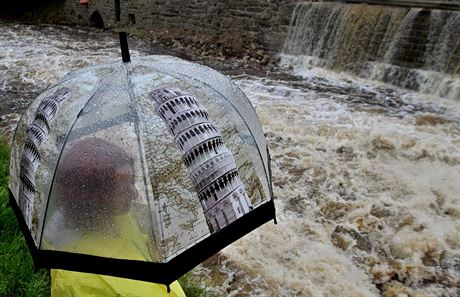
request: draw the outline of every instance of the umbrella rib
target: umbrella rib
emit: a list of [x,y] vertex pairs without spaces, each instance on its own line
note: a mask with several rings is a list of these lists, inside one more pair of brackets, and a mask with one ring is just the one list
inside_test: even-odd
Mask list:
[[[102,68],[107,67],[116,66],[118,62],[112,62],[110,63],[95,65],[86,68],[80,69],[76,69],[68,73],[67,74],[63,79],[57,82],[57,84],[61,84],[80,76],[92,71]],[[110,73],[111,74],[116,71],[115,70]]]
[[130,113],[126,113],[94,124],[90,126],[74,130],[77,135],[69,136],[70,140],[74,140],[75,138],[91,134],[95,132],[103,129],[107,129],[114,126],[122,124],[122,123],[131,122],[130,118],[131,114]]
[[[135,119],[134,121],[134,127],[137,137],[139,154],[143,176],[144,188],[145,188],[147,203],[149,211],[149,216],[152,236],[155,246],[162,246],[156,241],[155,234],[155,230],[153,229],[154,223],[152,216],[153,211],[152,210],[148,190],[148,185],[147,178],[145,170],[146,170],[146,165],[144,162],[141,139],[140,135],[139,118],[135,103],[135,97],[133,93],[134,87],[129,75],[128,66],[123,64],[124,69],[125,68],[128,85],[128,91],[129,97],[131,104],[130,106],[132,115]],[[165,253],[164,250],[162,257]]]
[[[69,131],[64,140],[62,146],[64,148],[74,127],[82,112],[88,105],[89,103],[99,91],[117,70],[114,70],[106,77],[94,91],[85,103],[75,118],[75,119],[70,127]],[[56,170],[59,164],[63,152],[63,148],[59,154],[51,181],[47,199],[46,200],[46,204],[43,218],[42,222],[44,222],[40,231],[40,239],[38,242],[38,249],[40,249],[43,237],[44,230],[45,226],[49,203],[49,195],[51,194],[55,179],[57,170]]]

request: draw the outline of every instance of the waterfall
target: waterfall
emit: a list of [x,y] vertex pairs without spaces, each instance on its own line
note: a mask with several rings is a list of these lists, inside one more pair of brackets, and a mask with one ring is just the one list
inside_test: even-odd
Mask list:
[[432,10],[412,8],[351,4],[328,2],[306,2],[297,4],[292,17],[289,32],[282,52],[283,60],[298,68],[312,66],[350,72],[362,77],[385,82],[400,87],[438,96],[460,100],[460,11]]

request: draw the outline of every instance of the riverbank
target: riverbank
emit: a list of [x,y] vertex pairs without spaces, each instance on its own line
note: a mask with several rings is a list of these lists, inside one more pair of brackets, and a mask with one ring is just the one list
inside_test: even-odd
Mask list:
[[132,39],[136,39],[138,44],[144,42],[149,51],[155,53],[163,53],[173,55],[193,61],[199,61],[211,67],[225,68],[220,70],[245,69],[250,72],[275,71],[275,67],[279,65],[280,59],[269,49],[254,42],[246,46],[247,41],[242,37],[235,38],[227,34],[220,35],[205,33],[191,34],[179,28],[154,29],[144,29],[133,24],[129,25],[113,25],[98,29],[94,27],[77,25],[73,21],[66,18],[65,1],[48,0],[42,5],[32,5],[31,9],[25,10],[22,5],[16,5],[0,14],[0,21],[14,22],[32,25],[58,25],[90,31],[99,30],[115,34],[119,31],[126,31]]
[[11,296],[40,297],[45,297],[49,296],[50,286],[50,279],[48,271],[43,269],[36,272],[34,270],[32,259],[27,248],[24,238],[20,230],[12,210],[9,206],[8,198],[9,154],[10,150],[4,138],[0,136],[0,234],[0,296],[4,297]]

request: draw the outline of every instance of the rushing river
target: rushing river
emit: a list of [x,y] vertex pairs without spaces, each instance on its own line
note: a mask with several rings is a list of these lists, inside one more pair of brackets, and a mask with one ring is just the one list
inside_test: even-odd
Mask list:
[[[279,225],[268,223],[227,248],[193,271],[195,276],[219,295],[244,296],[460,296],[460,101],[424,95],[347,75],[314,68],[288,73],[280,67],[279,73],[264,75],[231,74],[234,80],[248,96],[256,109],[266,134],[273,161],[272,168]],[[120,59],[115,34],[51,26],[41,27],[0,23],[0,120],[2,132],[9,135],[21,112],[38,93],[72,70],[89,65]],[[134,44],[131,50],[132,58],[150,53],[145,47]]]

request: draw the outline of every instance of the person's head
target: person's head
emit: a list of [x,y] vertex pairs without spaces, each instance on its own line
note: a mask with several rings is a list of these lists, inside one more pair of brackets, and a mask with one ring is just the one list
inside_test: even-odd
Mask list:
[[133,160],[124,150],[113,144],[99,138],[92,137],[80,140],[64,151],[59,162],[55,182],[59,188],[59,195],[58,202],[66,218],[78,227],[88,229],[92,229],[111,222],[115,216],[125,213],[129,210],[131,200],[135,197],[136,193],[134,183]]

